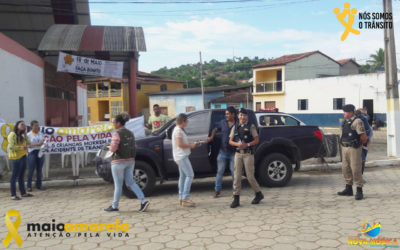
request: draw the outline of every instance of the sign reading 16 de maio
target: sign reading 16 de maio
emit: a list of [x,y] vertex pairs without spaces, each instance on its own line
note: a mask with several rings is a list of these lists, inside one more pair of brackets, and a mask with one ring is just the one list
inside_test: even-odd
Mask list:
[[113,61],[100,60],[92,58],[71,55],[59,51],[59,55],[57,71],[62,72],[67,72],[71,73],[84,75],[103,76],[115,78],[122,78],[123,70],[123,62]]

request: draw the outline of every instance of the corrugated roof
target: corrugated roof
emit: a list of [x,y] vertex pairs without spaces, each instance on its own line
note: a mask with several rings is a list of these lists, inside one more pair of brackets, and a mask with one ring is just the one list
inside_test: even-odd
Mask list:
[[[199,87],[197,88],[193,88],[181,89],[158,92],[146,93],[150,96],[155,95],[176,95],[193,94],[197,94],[201,93],[201,88]],[[248,88],[252,86],[252,84],[248,85],[234,86],[230,86],[224,85],[226,86],[209,87],[205,87],[204,89],[205,93],[209,93],[222,91],[239,89],[243,89]]]
[[267,62],[263,63],[253,66],[253,68],[259,68],[268,67],[285,65],[291,62],[293,62],[301,59],[314,54],[318,53],[330,59],[335,62],[337,62],[328,56],[317,50],[318,51],[304,52],[306,53],[293,54],[285,55],[275,59],[271,60]]
[[253,97],[251,93],[245,92],[242,92],[238,93],[222,97],[210,101],[210,103],[238,103],[242,102],[251,101],[253,100]]
[[73,25],[55,24],[49,28],[41,41],[38,50],[41,51],[93,51],[116,52],[133,52],[146,51],[145,39],[142,27],[114,26],[101,26],[79,25]]

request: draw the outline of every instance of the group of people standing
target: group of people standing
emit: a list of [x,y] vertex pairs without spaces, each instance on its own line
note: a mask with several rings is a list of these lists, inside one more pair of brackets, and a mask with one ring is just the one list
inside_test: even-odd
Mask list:
[[[233,201],[229,207],[234,208],[240,206],[240,196],[242,176],[242,170],[244,166],[247,178],[255,194],[252,204],[259,204],[264,197],[254,176],[254,151],[253,147],[259,143],[259,139],[255,125],[248,123],[247,116],[247,110],[241,108],[237,120],[237,110],[233,107],[228,107],[225,111],[225,119],[221,121],[213,130],[210,136],[206,140],[207,143],[212,142],[217,132],[221,132],[221,147],[217,159],[217,173],[216,177],[214,198],[220,197],[222,188],[222,180],[227,164],[229,167],[233,181]],[[179,192],[179,202],[181,206],[193,207],[197,204],[190,199],[190,190],[192,181],[194,177],[193,169],[189,160],[190,150],[198,146],[200,142],[189,142],[185,129],[188,123],[188,116],[182,113],[177,116],[176,125],[172,134],[172,141],[173,157],[179,169],[179,182],[178,186]]]
[[[18,121],[15,125],[13,131],[9,133],[7,140],[8,140],[8,156],[12,170],[10,181],[11,200],[19,200],[23,197],[32,197],[32,194],[27,192],[32,192],[32,180],[34,171],[36,171],[36,190],[44,190],[42,183],[42,170],[44,158],[39,156],[40,147],[44,144],[44,138],[39,129],[39,123],[35,120],[31,122],[31,130],[28,134],[24,121]],[[24,178],[27,165],[29,169],[28,174],[27,191],[25,188],[25,183]],[[16,185],[17,180],[19,185],[20,196],[17,196]]]

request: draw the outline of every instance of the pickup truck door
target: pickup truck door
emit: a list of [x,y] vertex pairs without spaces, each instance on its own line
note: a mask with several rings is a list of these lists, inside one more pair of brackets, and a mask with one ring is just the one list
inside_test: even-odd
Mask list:
[[[191,155],[189,156],[193,169],[195,173],[210,173],[212,170],[211,165],[209,159],[209,155],[208,144],[204,142],[206,139],[208,135],[210,120],[210,111],[203,111],[190,114],[188,120],[188,124],[185,129],[187,133],[189,142],[194,142],[199,140],[204,141],[201,145],[191,150]],[[173,159],[172,150],[172,143],[171,138],[167,138],[172,135],[173,127],[168,129],[168,135],[164,140],[164,158],[166,161],[167,169],[167,173],[171,175],[175,175],[178,171],[177,166]]]

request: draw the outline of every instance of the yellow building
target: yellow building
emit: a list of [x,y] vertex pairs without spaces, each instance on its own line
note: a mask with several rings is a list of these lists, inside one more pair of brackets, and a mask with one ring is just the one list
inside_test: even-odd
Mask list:
[[258,65],[253,66],[253,106],[254,110],[274,108],[278,108],[280,111],[285,112],[285,81],[317,78],[320,77],[336,76],[340,75],[340,64],[328,56],[319,51],[313,51],[302,53],[285,55]]
[[283,66],[278,66],[274,67],[267,67],[253,68],[253,109],[257,111],[264,109],[278,108],[280,110],[284,110],[284,106],[285,102],[283,79],[285,67]]
[[[88,103],[88,119],[91,124],[105,121],[109,121],[118,114],[122,112],[129,112],[129,94],[128,79],[97,78],[86,79]],[[138,72],[137,79],[137,98],[136,103],[138,114],[138,116],[145,115],[145,119],[147,119],[149,115],[149,98],[146,94],[150,92],[164,91],[183,88],[183,82],[172,80],[162,78],[158,76],[142,72]]]

